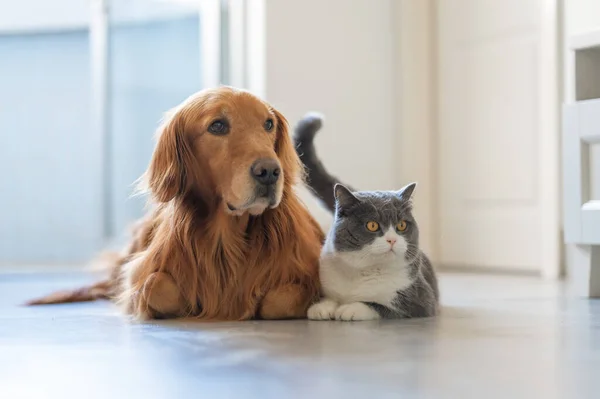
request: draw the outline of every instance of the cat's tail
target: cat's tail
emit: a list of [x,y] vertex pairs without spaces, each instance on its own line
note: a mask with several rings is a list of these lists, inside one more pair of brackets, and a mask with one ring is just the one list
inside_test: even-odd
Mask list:
[[[313,192],[324,204],[330,211],[335,212],[335,207],[334,188],[335,184],[340,183],[339,179],[328,172],[318,156],[314,144],[314,139],[317,132],[321,129],[323,122],[323,116],[317,113],[312,112],[305,115],[297,124],[294,133],[294,139],[297,152],[306,170],[306,182]],[[352,191],[354,190],[347,186]]]

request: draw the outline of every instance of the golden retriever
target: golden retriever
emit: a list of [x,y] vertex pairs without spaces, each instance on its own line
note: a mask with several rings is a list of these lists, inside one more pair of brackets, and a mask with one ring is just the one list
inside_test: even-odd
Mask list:
[[113,272],[110,279],[75,291],[59,292],[29,303],[44,304],[109,298],[118,302],[126,312],[140,319],[194,316],[201,319],[226,320],[304,318],[308,307],[319,295],[318,261],[324,233],[294,193],[294,185],[301,182],[303,169],[288,133],[288,124],[285,118],[271,106],[248,92],[228,87],[221,87],[196,93],[172,110],[157,133],[157,143],[149,166],[142,180],[154,206],[134,230],[134,236],[126,251],[112,259]]

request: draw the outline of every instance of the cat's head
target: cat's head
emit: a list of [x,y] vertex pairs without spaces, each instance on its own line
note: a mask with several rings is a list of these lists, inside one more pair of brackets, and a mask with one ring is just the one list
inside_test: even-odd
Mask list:
[[401,259],[409,262],[418,255],[418,226],[412,214],[412,196],[417,183],[411,183],[397,191],[374,191],[352,192],[343,185],[337,184],[334,190],[336,201],[335,223],[329,238],[331,249],[345,258],[347,262],[358,268],[370,266],[378,263]]

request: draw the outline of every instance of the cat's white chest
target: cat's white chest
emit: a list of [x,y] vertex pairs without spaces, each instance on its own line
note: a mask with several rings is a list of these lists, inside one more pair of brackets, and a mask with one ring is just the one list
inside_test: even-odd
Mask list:
[[361,269],[357,269],[347,265],[342,259],[334,257],[321,259],[320,277],[324,296],[333,299],[341,304],[357,302],[374,302],[389,306],[396,296],[397,292],[410,286],[412,282],[409,277],[407,267],[400,261],[371,266]]

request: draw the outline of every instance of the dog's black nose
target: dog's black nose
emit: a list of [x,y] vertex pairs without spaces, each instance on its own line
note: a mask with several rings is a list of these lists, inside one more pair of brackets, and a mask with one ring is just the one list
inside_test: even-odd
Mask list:
[[253,178],[258,182],[265,185],[271,185],[277,182],[280,175],[281,171],[279,164],[276,160],[272,159],[259,159],[253,163],[250,169],[250,172]]

